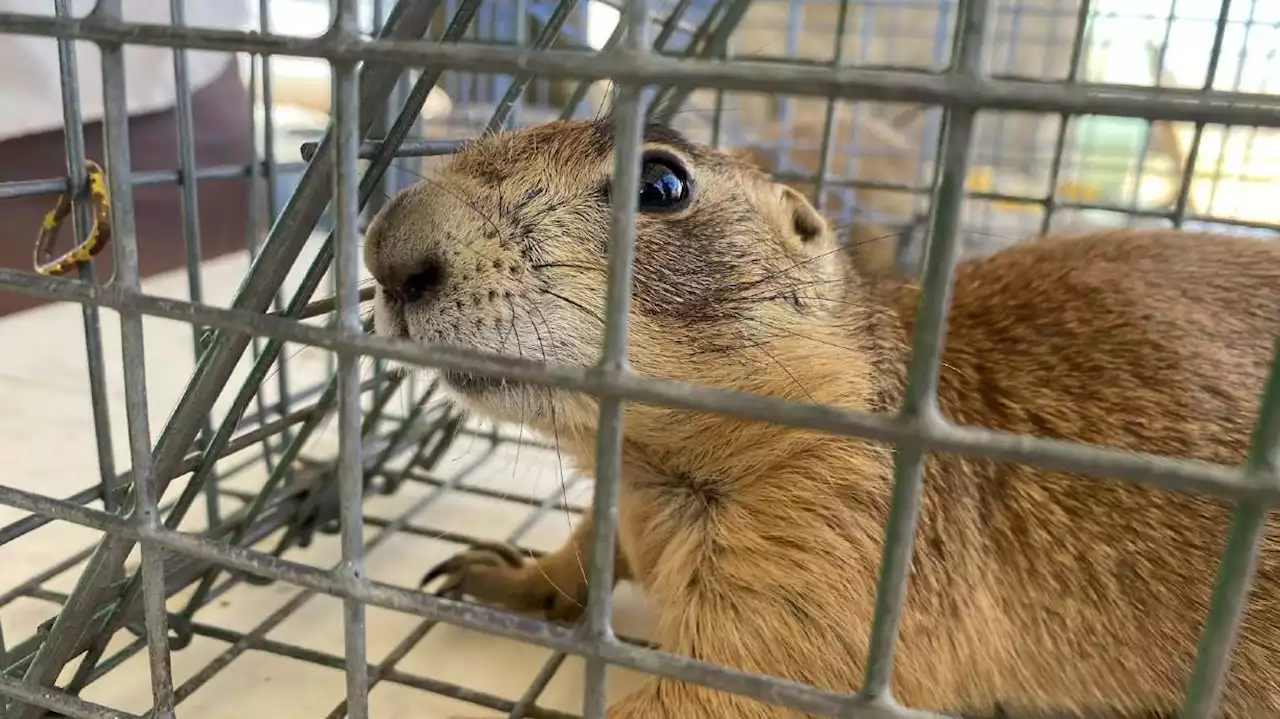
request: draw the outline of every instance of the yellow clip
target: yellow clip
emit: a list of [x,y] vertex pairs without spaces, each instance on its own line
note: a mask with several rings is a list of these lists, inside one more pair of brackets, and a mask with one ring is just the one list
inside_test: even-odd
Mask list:
[[94,218],[92,227],[85,241],[57,257],[53,256],[53,250],[60,228],[72,209],[71,188],[61,194],[56,205],[43,219],[34,251],[34,268],[37,273],[49,276],[65,275],[74,268],[87,262],[109,244],[111,238],[110,211],[110,200],[103,169],[94,161],[86,161],[88,191],[94,208]]

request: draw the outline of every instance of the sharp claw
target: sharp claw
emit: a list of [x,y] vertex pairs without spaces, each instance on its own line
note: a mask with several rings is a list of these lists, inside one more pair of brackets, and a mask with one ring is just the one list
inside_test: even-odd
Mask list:
[[504,563],[517,570],[524,565],[525,559],[516,549],[504,544],[481,542],[474,545],[469,551],[454,556],[436,565],[423,576],[418,586],[420,590],[442,576],[457,573],[468,564],[488,564],[493,562],[487,562],[473,554],[478,550],[495,556],[498,562]]
[[446,586],[433,592],[434,596],[457,601],[462,599],[462,593],[459,586],[460,582],[453,582]]
[[517,550],[505,544],[485,542],[480,542],[473,545],[473,549],[479,549],[486,550],[496,555],[513,568],[518,569],[524,565],[525,561],[525,557]]
[[419,589],[423,588],[439,577],[452,573],[457,570],[458,557],[455,556],[436,565],[425,574],[419,584]]
[[462,575],[454,575],[447,581],[444,584],[439,591],[447,594],[456,592],[461,593],[461,587],[464,581]]

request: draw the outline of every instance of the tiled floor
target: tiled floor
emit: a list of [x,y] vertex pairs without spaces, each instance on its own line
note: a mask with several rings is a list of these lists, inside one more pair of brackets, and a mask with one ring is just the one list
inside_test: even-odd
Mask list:
[[[344,695],[342,603],[280,582],[262,587],[239,582],[195,613],[196,637],[188,647],[171,654],[182,719],[327,717],[339,707]],[[535,551],[558,547],[590,499],[591,482],[567,476],[562,490],[560,464],[548,448],[504,444],[465,477],[460,489],[446,491],[407,520],[401,532],[383,529],[436,489],[425,483],[406,482],[396,494],[371,496],[365,505],[368,576],[376,580],[413,588],[427,567],[463,548],[459,538],[503,540],[520,529],[517,545]],[[54,304],[0,322],[0,453],[5,471],[0,484],[62,499],[96,485],[98,473],[80,307]],[[371,691],[370,712],[377,719],[507,715],[424,690],[433,679],[509,702],[517,700],[553,654],[547,650],[442,624],[425,631],[422,618],[372,607],[367,614],[368,659],[374,665],[393,659]],[[0,546],[0,621],[5,645],[11,648],[31,636],[57,609],[56,602],[73,588],[82,564],[55,571],[102,537],[97,531],[56,521]],[[150,431],[157,437],[193,369],[191,329],[174,321],[145,320]],[[132,714],[146,713],[152,702],[147,656],[134,635],[124,629],[115,636],[106,656],[123,649],[128,658],[81,692],[84,699]],[[102,317],[116,469],[128,466],[118,320],[108,311]],[[536,703],[540,708],[580,713],[584,663],[572,657],[564,660]],[[248,265],[242,256],[205,264],[206,303],[226,305]],[[638,591],[624,584],[618,591],[615,628],[625,635],[646,638],[652,615]],[[305,387],[327,378],[328,358],[321,351],[287,346],[291,384]],[[435,469],[442,479],[467,468],[486,450],[488,440],[462,435]],[[338,536],[320,534],[308,548],[288,551],[288,559],[328,569],[341,557]],[[147,293],[186,299],[185,275],[179,271],[143,283]],[[260,462],[222,482],[227,488],[254,491],[268,474]],[[327,456],[336,447],[328,421],[304,451],[309,456]],[[643,677],[616,668],[610,674],[611,696],[625,692]],[[540,500],[558,497],[573,511],[552,510],[535,517]],[[207,525],[201,502],[181,526],[194,531]],[[26,516],[23,511],[0,505],[0,529]],[[170,610],[179,612],[192,592],[190,587],[170,599]],[[411,397],[407,393],[391,402],[391,412],[404,412]],[[223,513],[242,507],[242,499],[223,495]],[[213,415],[219,419],[231,395],[228,391]],[[268,550],[279,537],[273,534],[257,546]],[[51,574],[32,591],[31,579]],[[236,374],[242,378],[249,365],[243,361]],[[306,264],[298,263],[291,287]],[[165,497],[176,497],[179,480]]]

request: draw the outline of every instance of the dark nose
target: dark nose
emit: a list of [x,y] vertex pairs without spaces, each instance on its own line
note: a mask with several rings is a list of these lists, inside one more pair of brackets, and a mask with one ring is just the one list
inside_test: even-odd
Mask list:
[[397,284],[385,285],[384,289],[388,295],[399,301],[409,303],[417,302],[425,298],[429,298],[438,292],[444,283],[445,275],[443,263],[436,258],[430,258],[421,265],[419,269]]

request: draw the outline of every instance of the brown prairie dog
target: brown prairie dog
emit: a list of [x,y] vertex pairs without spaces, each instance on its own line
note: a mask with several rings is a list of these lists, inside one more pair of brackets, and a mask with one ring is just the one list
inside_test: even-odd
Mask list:
[[[988,715],[995,707],[1114,711],[1122,718],[1175,709],[1185,687],[1227,529],[1231,507],[1217,500],[945,454],[930,455],[910,589],[901,629],[893,693],[907,707]],[[1162,232],[1113,231],[1027,243],[959,267],[940,388],[943,415],[961,424],[1233,464],[1244,460],[1280,317],[1280,245],[1256,240]],[[862,679],[891,480],[893,452],[871,442],[681,410],[628,404],[619,533],[619,576],[638,581],[659,611],[657,638],[664,649],[736,668],[852,692]],[[900,399],[917,290],[903,285],[877,294],[838,250],[832,229],[804,198],[739,159],[689,142],[667,127],[647,128],[631,320],[630,362],[639,374],[870,411],[894,411]],[[582,364],[595,362],[601,341],[613,136],[609,123],[555,123],[479,140],[387,205],[367,232],[366,263],[377,281],[376,328],[383,335]],[[568,546],[534,563],[494,547],[478,547],[440,568],[460,593],[509,608],[570,621],[585,603],[586,526]],[[1273,531],[1267,536],[1223,705],[1229,717],[1273,717],[1280,713],[1280,549]],[[562,449],[584,472],[592,472],[597,403],[587,396],[445,372],[447,386],[472,411],[558,435]],[[795,712],[656,677],[610,706],[611,719],[795,717]]]

